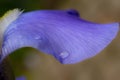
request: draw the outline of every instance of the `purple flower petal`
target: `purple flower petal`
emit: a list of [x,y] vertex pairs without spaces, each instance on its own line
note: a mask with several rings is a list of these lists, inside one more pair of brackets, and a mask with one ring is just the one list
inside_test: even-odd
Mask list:
[[17,49],[24,47],[32,47],[37,49],[45,53],[52,55],[59,61],[64,64],[69,64],[79,62],[92,57],[99,53],[102,50],[115,38],[119,29],[119,25],[118,23],[104,24],[98,24],[86,21],[80,18],[79,18],[77,13],[73,11],[69,11],[49,10],[42,10],[40,11],[34,11],[26,13],[21,14],[17,20],[10,24],[5,33],[4,38],[2,49],[2,58],[3,58],[10,53],[16,50]]
[[80,17],[80,15],[76,10],[72,9],[70,10],[68,10],[67,13],[74,16],[79,17]]
[[27,79],[23,76],[19,76],[21,77],[17,77],[16,80],[25,80]]

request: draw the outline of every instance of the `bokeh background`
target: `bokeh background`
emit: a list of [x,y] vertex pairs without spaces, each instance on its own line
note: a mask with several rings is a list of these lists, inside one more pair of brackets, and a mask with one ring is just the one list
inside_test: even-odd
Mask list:
[[[14,54],[10,55],[11,60],[10,62],[14,71],[14,72],[17,77],[20,76],[24,76],[28,79],[26,80],[120,80],[120,36],[120,32],[118,35],[112,43],[99,54],[96,56],[92,58],[76,64],[72,65],[63,65],[56,61],[53,57],[49,56],[37,51],[37,50],[30,48],[26,48],[15,51]],[[101,23],[120,22],[120,0],[0,0],[0,16],[2,16],[7,10],[17,8],[23,9],[25,12],[34,10],[50,9],[50,10],[57,9],[76,9],[80,14],[81,18],[94,22]]]

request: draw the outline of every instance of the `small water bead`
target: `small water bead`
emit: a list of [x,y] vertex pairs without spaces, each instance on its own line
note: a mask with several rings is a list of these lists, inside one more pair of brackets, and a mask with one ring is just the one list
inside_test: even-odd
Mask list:
[[61,52],[59,56],[62,58],[66,58],[70,55],[69,54],[68,52],[62,52],[62,54]]

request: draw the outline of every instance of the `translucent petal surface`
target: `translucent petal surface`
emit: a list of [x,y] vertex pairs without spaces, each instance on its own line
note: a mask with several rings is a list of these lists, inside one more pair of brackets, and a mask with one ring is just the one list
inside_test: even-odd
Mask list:
[[78,15],[74,10],[64,11],[50,10],[46,10],[44,11],[36,11],[25,13],[22,14],[17,20],[12,23],[6,31],[4,37],[4,41],[2,51],[2,58],[3,58],[10,53],[19,48],[30,46],[28,47],[33,47],[45,53],[52,55],[63,64],[69,64],[79,62],[83,60],[94,56],[106,47],[115,37],[118,31],[118,27],[119,25],[118,23],[104,24],[98,24],[89,22],[82,19],[78,17]]

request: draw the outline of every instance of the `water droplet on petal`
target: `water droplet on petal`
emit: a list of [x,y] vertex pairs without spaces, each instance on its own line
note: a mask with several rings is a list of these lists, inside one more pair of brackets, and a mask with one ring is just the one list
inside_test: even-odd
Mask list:
[[62,54],[61,52],[59,56],[62,58],[66,58],[70,55],[69,54],[68,52],[62,52]]

